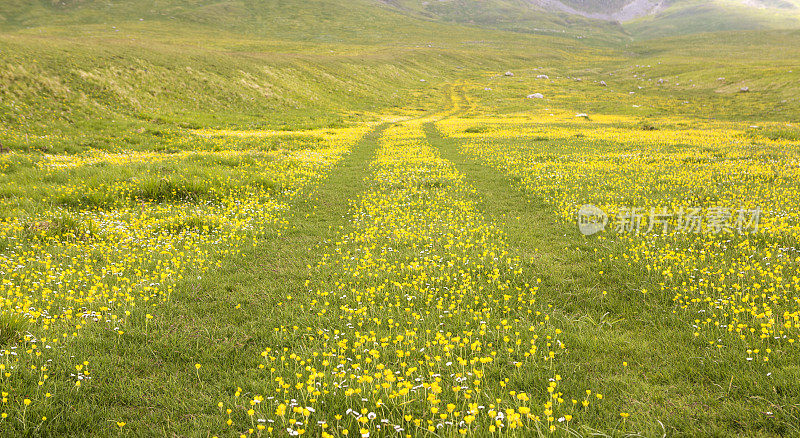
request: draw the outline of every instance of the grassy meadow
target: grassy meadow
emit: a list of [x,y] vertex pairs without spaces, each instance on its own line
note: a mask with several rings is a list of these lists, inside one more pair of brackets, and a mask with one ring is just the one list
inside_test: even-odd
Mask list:
[[[503,18],[518,2],[494,1],[495,12],[461,17],[442,4],[346,2],[165,1],[7,2],[0,14],[0,436],[362,437],[377,436],[740,436],[800,436],[800,30],[758,30],[689,34],[697,23],[663,37],[647,19],[626,28],[592,20],[530,14],[516,21]],[[593,203],[609,215],[605,231],[588,237],[579,232],[578,209]]]

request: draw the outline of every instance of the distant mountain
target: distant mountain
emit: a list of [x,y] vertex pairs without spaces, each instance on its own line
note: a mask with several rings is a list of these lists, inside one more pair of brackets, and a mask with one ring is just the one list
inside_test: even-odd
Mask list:
[[800,28],[800,0],[0,0],[0,29],[20,28],[66,24],[100,24],[144,20],[165,20],[272,37],[306,40],[389,41],[396,35],[435,36],[446,28],[437,25],[456,24],[532,34],[560,36],[613,43],[638,38],[650,38],[689,34],[709,31]]
[[639,38],[648,38],[690,34],[704,32],[735,30],[782,29],[800,29],[800,1],[794,0],[721,0],[707,1],[683,0],[667,2],[650,13],[628,22],[624,23],[624,28],[633,35]]
[[611,20],[598,20],[596,15],[576,11],[570,6],[557,1],[509,0],[375,0],[380,3],[399,12],[418,17],[422,17],[432,20],[467,24],[498,29],[538,34],[577,37],[592,37],[604,39],[627,39],[621,26]]
[[563,12],[600,20],[623,22],[658,12],[668,6],[668,0],[553,0],[528,0],[531,5],[545,10]]
[[510,30],[547,33],[547,31],[591,35],[604,32],[610,36],[622,31],[632,36],[645,38],[678,35],[710,31],[800,28],[800,0],[377,0],[405,12],[437,19],[488,26]]

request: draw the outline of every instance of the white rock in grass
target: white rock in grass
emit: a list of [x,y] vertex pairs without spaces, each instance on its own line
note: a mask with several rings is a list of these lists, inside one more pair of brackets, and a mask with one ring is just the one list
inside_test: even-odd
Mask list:
[[599,83],[599,85],[603,86],[607,86],[607,83],[605,81],[601,80]]
[[511,77],[515,75],[512,72],[508,71],[504,73],[504,76]]
[[541,74],[536,76],[538,77],[536,78],[541,79],[549,79],[549,76],[544,74]]
[[537,98],[535,99],[540,99],[544,98],[543,94],[539,93],[535,93],[527,95],[527,98],[532,99]]
[[740,88],[740,92],[748,92],[750,91],[748,86],[745,86]]

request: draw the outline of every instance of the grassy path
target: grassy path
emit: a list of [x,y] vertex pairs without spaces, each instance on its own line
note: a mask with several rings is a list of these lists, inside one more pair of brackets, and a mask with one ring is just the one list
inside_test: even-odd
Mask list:
[[192,434],[200,430],[218,430],[221,425],[216,405],[218,400],[233,393],[241,383],[265,344],[272,344],[273,327],[295,323],[301,315],[277,305],[287,296],[300,294],[309,275],[307,266],[318,262],[320,254],[314,249],[325,240],[332,238],[344,223],[350,200],[363,191],[363,174],[374,152],[383,126],[366,135],[325,177],[309,190],[310,196],[291,206],[288,229],[274,233],[234,259],[223,260],[222,267],[208,272],[201,279],[183,281],[169,301],[149,310],[153,318],[140,326],[133,327],[118,340],[101,332],[93,333],[81,341],[92,365],[102,371],[90,390],[73,394],[59,410],[66,417],[56,423],[63,428],[47,430],[57,435],[116,428],[117,420],[143,436]]

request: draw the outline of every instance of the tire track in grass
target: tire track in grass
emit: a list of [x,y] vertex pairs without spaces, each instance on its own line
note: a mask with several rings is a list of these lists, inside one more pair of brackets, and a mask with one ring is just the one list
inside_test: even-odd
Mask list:
[[219,435],[236,434],[249,427],[292,435],[361,436],[396,434],[415,437],[424,434],[481,436],[497,432],[531,434],[570,428],[588,410],[594,409],[600,397],[584,389],[572,399],[562,394],[557,362],[565,353],[561,330],[552,324],[546,311],[536,303],[536,282],[529,283],[518,269],[518,261],[508,253],[504,234],[494,223],[487,221],[473,200],[475,191],[449,161],[441,158],[425,140],[421,119],[390,127],[383,136],[367,182],[367,190],[351,204],[350,224],[329,246],[302,298],[280,304],[288,311],[305,314],[302,324],[280,326],[272,343],[266,343],[250,380],[220,404]]
[[[453,162],[482,195],[481,208],[501,221],[513,253],[521,254],[523,268],[544,279],[538,297],[553,307],[553,313],[563,324],[570,353],[562,362],[571,381],[607,391],[606,401],[595,417],[587,418],[585,423],[602,430],[635,430],[660,435],[666,430],[681,434],[714,435],[742,417],[757,421],[752,412],[742,409],[753,402],[729,397],[732,376],[740,375],[733,358],[708,351],[705,344],[694,337],[685,322],[673,315],[671,297],[654,297],[643,302],[640,290],[649,280],[647,274],[596,260],[594,246],[576,232],[574,225],[563,222],[553,207],[543,200],[524,196],[502,172],[467,156],[459,150],[458,140],[444,137],[431,122],[424,126],[428,141],[437,148],[443,157]],[[749,396],[769,397],[769,385],[759,383],[766,391],[752,387]],[[619,412],[631,413],[631,420],[621,421]],[[608,297],[603,294],[604,290],[616,292]],[[697,412],[696,406],[703,406],[702,414]]]

